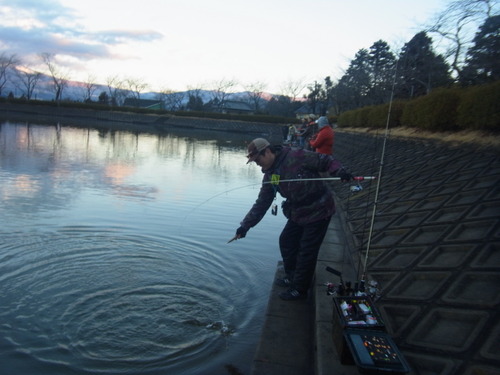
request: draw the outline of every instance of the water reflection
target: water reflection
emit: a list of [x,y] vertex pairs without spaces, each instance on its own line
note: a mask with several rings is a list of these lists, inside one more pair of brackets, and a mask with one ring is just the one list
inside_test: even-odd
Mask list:
[[224,373],[224,364],[230,364],[248,374],[269,290],[278,256],[277,237],[284,218],[270,216],[244,240],[226,245],[242,217],[255,199],[262,176],[257,167],[245,164],[243,139],[209,138],[197,139],[194,135],[148,134],[66,127],[61,125],[47,126],[3,122],[0,127],[0,211],[3,220],[0,230],[0,363],[14,373],[33,374],[85,374],[90,373],[191,374]]

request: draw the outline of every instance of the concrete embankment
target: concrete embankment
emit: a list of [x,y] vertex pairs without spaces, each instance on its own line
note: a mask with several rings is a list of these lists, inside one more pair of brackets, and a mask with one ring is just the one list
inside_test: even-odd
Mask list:
[[[374,211],[376,184],[365,183],[362,191],[353,193],[337,184],[335,188],[341,220],[353,261],[362,270],[365,265],[368,278],[377,281],[380,287],[377,304],[387,329],[401,349],[415,374],[499,374],[500,358],[497,344],[499,339],[500,275],[499,239],[500,231],[500,168],[500,150],[490,146],[497,136],[489,134],[488,141],[476,138],[460,142],[446,142],[442,139],[434,139],[389,137],[385,148],[379,193]],[[383,137],[347,133],[338,136],[335,151],[338,158],[346,162],[355,174],[378,173],[382,155]],[[373,232],[368,246],[371,219],[374,213]]]
[[18,120],[45,123],[61,122],[66,125],[106,127],[112,129],[124,129],[132,131],[165,132],[176,129],[193,129],[207,131],[222,131],[237,134],[246,134],[274,139],[281,139],[281,124],[276,124],[231,120],[189,117],[166,114],[162,115],[150,114],[138,114],[130,112],[123,112],[77,108],[69,108],[53,106],[24,104],[0,103],[0,116],[6,120]]

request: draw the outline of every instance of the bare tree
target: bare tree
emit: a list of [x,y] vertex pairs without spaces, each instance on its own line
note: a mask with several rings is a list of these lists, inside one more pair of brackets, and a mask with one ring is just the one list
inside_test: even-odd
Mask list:
[[124,88],[124,80],[119,77],[115,75],[116,76],[111,76],[106,79],[106,84],[108,88],[109,96],[109,100],[111,105],[116,106],[121,105],[123,100],[126,95],[126,91]]
[[69,74],[64,72],[55,64],[54,60],[55,56],[49,53],[41,53],[40,57],[47,68],[52,79],[53,84],[53,88],[55,95],[55,101],[60,101],[62,98],[64,90],[68,86]]
[[232,92],[235,86],[239,83],[235,80],[222,79],[211,84],[212,90],[212,102],[215,107],[219,109],[222,109]]
[[96,79],[95,75],[89,74],[84,82],[84,102],[91,102],[94,94],[98,87],[96,83]]
[[8,55],[3,51],[0,55],[0,97],[4,87],[9,79],[9,72],[13,69],[15,69],[15,65],[19,63],[19,59],[17,58],[15,54]]
[[480,24],[494,12],[494,8],[498,0],[456,0],[451,2],[443,12],[438,14],[434,22],[427,30],[429,33],[433,33],[440,36],[445,42],[446,46],[445,57],[449,63],[455,76],[459,78],[461,77],[467,51],[471,45],[476,32]]
[[145,82],[142,79],[129,77],[125,79],[124,83],[125,83],[126,88],[131,96],[135,99],[140,99],[140,95],[143,91],[149,87],[149,85]]
[[291,100],[292,101],[296,101],[296,100],[300,95],[303,90],[307,87],[303,80],[301,79],[302,80],[297,80],[295,81],[291,80],[283,83],[280,88],[280,93],[284,96],[288,96]]
[[256,82],[250,83],[244,86],[248,96],[249,103],[257,114],[260,111],[260,107],[263,100],[262,96],[268,84],[261,82]]
[[168,89],[163,89],[158,93],[157,98],[164,103],[165,109],[172,111],[177,111],[183,109],[184,101],[186,97],[186,92],[176,92],[172,90]]
[[16,69],[16,86],[20,89],[24,96],[27,100],[31,100],[33,96],[34,91],[39,81],[42,76],[42,73],[35,71],[28,67],[20,67]]
[[291,80],[284,82],[280,87],[280,94],[277,100],[273,100],[268,103],[268,110],[277,112],[274,114],[278,114],[285,116],[293,116],[294,111],[296,110],[299,103],[297,100],[302,92],[306,87],[306,85],[302,79],[296,81]]

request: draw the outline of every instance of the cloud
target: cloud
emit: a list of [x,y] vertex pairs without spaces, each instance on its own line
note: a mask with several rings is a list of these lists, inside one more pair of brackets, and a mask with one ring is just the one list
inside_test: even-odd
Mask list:
[[104,43],[112,45],[119,44],[132,41],[145,42],[149,42],[164,38],[160,32],[145,30],[104,30],[87,35],[93,36]]
[[62,35],[48,32],[44,30],[28,31],[13,27],[0,27],[0,40],[2,40],[2,49],[7,50],[20,56],[28,56],[44,52],[62,55],[70,55],[85,60],[99,58],[106,58],[112,56],[111,52],[105,44],[99,43],[90,43],[86,41],[66,37]]
[[163,38],[163,34],[149,30],[112,30],[90,31],[78,23],[78,18],[72,9],[64,6],[58,0],[26,0],[6,1],[0,0],[0,17],[3,21],[0,27],[0,48],[10,53],[14,53],[21,57],[34,55],[45,52],[57,55],[66,55],[80,60],[103,59],[109,58],[115,55],[111,50],[114,46],[132,42],[147,43]]
[[69,8],[62,5],[59,0],[18,0],[14,1],[4,0],[0,0],[0,12],[7,14],[25,15],[29,14],[41,21],[48,24],[59,18],[71,19],[75,19],[75,12]]

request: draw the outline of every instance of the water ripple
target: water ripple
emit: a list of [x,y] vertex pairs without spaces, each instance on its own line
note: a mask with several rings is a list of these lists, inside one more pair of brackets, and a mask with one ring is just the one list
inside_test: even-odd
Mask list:
[[[24,237],[17,233],[5,234],[0,245],[0,280],[2,287],[0,294],[0,330],[12,354],[27,356],[39,362],[60,366],[77,367],[80,371],[94,373],[119,373],[124,369],[146,373],[151,365],[155,371],[181,366],[191,360],[202,361],[221,345],[225,334],[238,334],[239,327],[230,321],[234,307],[233,295],[220,291],[228,289],[238,273],[249,278],[242,266],[227,266],[232,260],[223,257],[216,251],[197,241],[135,235],[120,227],[101,229],[88,226],[62,228],[52,233],[34,233]],[[239,312],[241,324],[248,324],[251,318]]]

